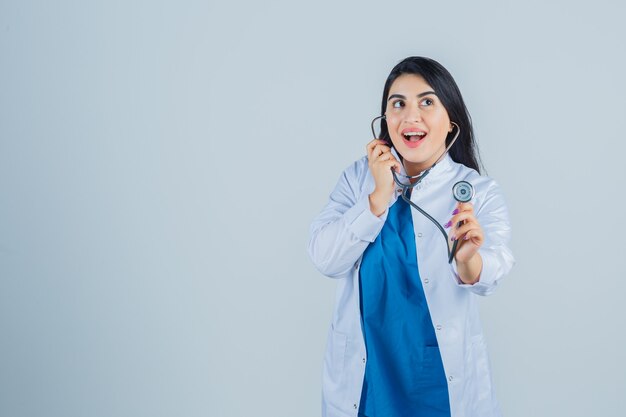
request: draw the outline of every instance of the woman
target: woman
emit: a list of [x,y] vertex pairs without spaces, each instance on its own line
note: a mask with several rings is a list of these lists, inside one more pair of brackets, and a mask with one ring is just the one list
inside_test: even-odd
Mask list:
[[[411,416],[500,416],[493,389],[486,348],[479,319],[475,295],[489,295],[515,263],[508,245],[510,237],[509,217],[502,193],[494,180],[479,174],[471,121],[458,87],[449,72],[434,60],[410,56],[394,67],[385,84],[382,103],[380,137],[366,145],[367,154],[344,171],[326,206],[312,224],[309,254],[319,271],[327,276],[338,279],[337,297],[324,360],[322,402],[323,416],[355,416],[380,417]],[[451,189],[459,181],[467,181],[473,186],[474,194],[470,202],[456,202]],[[416,205],[433,218],[429,219],[411,205]]]

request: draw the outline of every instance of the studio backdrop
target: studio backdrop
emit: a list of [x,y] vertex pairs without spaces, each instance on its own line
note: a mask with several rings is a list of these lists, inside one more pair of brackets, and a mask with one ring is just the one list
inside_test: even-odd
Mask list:
[[336,2],[98,1],[4,1],[0,2],[0,416],[152,416],[270,417],[319,416],[323,354],[337,282],[318,273],[306,254],[310,222],[323,207],[342,170],[365,154],[370,120],[378,114],[384,81],[392,66],[409,55],[431,56],[454,75],[471,114],[485,172],[501,185],[512,219],[512,250],[518,263],[493,295],[478,299],[498,397],[504,416],[621,416],[626,405],[624,278],[624,132],[626,59],[623,50],[625,8],[613,1]]

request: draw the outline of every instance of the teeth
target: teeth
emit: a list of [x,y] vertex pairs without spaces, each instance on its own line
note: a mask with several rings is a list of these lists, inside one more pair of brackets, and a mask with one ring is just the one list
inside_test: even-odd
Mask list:
[[403,135],[405,136],[422,136],[422,137],[426,135],[426,133],[424,132],[408,132]]

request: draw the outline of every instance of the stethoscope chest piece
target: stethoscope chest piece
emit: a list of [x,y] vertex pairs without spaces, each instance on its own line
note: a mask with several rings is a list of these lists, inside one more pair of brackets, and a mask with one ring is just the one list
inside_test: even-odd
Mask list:
[[460,181],[455,183],[452,189],[453,196],[457,201],[462,203],[471,201],[474,195],[474,188],[469,182],[465,181]]

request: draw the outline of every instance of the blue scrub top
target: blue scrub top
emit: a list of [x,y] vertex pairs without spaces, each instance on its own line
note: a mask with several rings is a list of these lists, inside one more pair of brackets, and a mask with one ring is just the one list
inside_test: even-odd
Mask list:
[[377,239],[368,246],[364,253],[360,271],[361,315],[368,360],[366,364],[365,375],[358,416],[375,417],[408,417],[425,416],[450,417],[450,409],[447,383],[436,337],[418,270],[415,239],[410,206],[401,197],[389,209],[388,217]]

